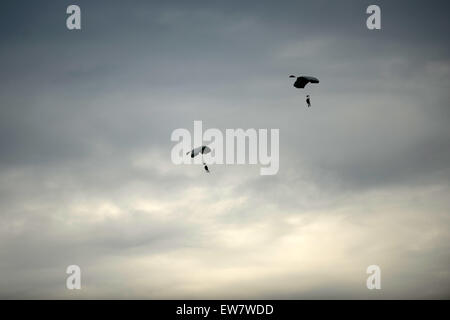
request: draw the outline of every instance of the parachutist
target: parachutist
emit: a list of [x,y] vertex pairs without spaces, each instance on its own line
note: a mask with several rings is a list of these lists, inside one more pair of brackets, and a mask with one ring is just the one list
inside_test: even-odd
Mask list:
[[207,146],[200,146],[202,147],[195,148],[185,154],[188,155],[190,154],[190,157],[193,158],[199,155],[200,153],[202,156],[202,162],[204,166],[205,171],[208,173],[209,173],[209,169],[205,162],[203,160],[203,155],[211,152],[211,149]]
[[308,94],[306,97],[306,102],[308,107],[311,107],[310,97]]

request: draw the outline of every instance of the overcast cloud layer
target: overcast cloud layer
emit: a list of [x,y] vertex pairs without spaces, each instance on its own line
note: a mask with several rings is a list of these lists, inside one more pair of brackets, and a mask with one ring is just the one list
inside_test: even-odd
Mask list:
[[[73,1],[4,1],[1,8],[0,34],[0,298],[284,298],[288,299],[341,298],[395,299],[400,298],[450,298],[450,44],[448,39],[450,3],[446,1],[377,1],[382,10],[382,31],[370,31],[365,27],[367,1],[241,1],[171,2],[164,5],[143,1],[78,1],[82,11],[82,31],[67,31],[65,10]],[[193,120],[203,120],[203,128],[280,128],[280,170],[276,176],[259,176],[259,165],[211,165],[211,175],[204,174],[201,167],[171,164],[171,131],[178,128],[193,129]],[[67,265],[78,264],[82,270],[82,291],[65,289]],[[382,291],[366,289],[366,266],[378,264],[382,271]],[[302,91],[293,88],[289,74],[315,75],[321,82]],[[313,108],[305,109],[304,94],[311,94]]]

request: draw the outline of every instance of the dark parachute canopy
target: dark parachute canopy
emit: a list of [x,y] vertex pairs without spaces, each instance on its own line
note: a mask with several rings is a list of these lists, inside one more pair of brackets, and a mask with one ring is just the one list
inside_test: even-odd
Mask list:
[[211,152],[211,149],[207,146],[203,146],[195,148],[194,149],[186,153],[186,155],[189,155],[190,153],[191,158],[193,158],[199,154],[206,154]]
[[[315,84],[319,83],[319,80],[317,78],[310,76],[300,76],[299,78],[298,76],[294,84],[294,87],[303,89],[309,83],[315,83]],[[288,76],[291,78],[296,78],[296,76],[292,75]]]

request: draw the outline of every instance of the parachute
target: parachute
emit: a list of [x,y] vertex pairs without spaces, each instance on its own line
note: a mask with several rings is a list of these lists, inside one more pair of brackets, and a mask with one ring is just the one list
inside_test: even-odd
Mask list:
[[199,154],[206,154],[211,152],[211,149],[207,146],[202,146],[200,147],[194,148],[194,149],[186,153],[186,155],[191,154],[191,158],[193,158]]
[[[293,86],[296,88],[303,89],[308,83],[312,83],[316,84],[320,82],[319,81],[317,78],[310,76],[300,76],[299,78],[298,76]],[[296,76],[292,75],[290,75],[289,78],[296,78]]]

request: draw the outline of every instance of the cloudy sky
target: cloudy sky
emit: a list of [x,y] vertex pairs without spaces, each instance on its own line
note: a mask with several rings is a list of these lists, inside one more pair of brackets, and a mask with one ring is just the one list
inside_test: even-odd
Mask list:
[[[375,1],[381,7],[382,30],[370,32],[366,27],[368,1],[173,1],[163,4],[144,1],[37,1],[2,1],[0,33],[0,298],[38,299],[115,298],[125,299],[198,298],[351,299],[450,298],[450,42],[448,38],[450,5],[448,1]],[[174,165],[171,160],[171,133],[178,128],[193,130],[193,120],[202,120],[204,128],[280,129],[280,169],[276,176],[260,176],[258,165],[212,165],[208,176],[199,165]],[[81,7],[82,31],[69,31],[66,27],[66,6],[75,3]],[[82,290],[66,290],[66,267],[75,263],[82,269]],[[293,88],[289,74],[315,75],[322,82],[303,91]],[[382,290],[366,289],[366,268],[371,264],[380,265]],[[313,107],[305,108],[305,93],[311,94]]]

